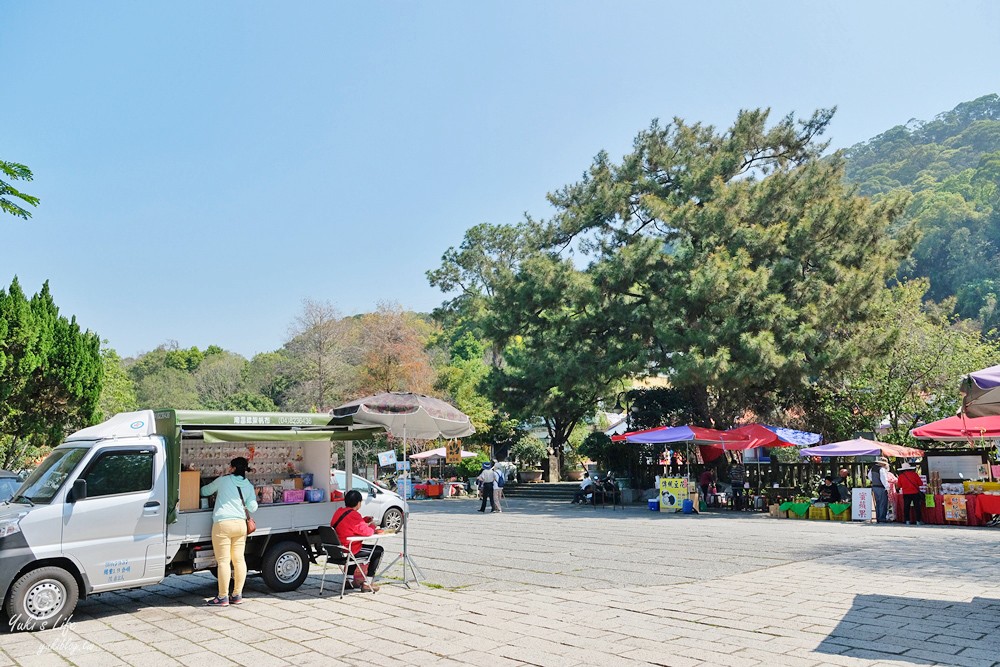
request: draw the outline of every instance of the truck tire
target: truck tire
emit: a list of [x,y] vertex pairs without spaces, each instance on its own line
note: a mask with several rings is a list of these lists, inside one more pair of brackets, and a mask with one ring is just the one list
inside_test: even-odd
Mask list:
[[62,568],[54,566],[48,566],[29,571],[16,580],[12,587],[4,608],[8,619],[20,619],[10,627],[15,631],[28,631],[49,629],[60,626],[71,618],[79,599],[78,583],[73,575]]
[[285,592],[295,590],[300,587],[307,577],[309,572],[309,562],[306,550],[300,543],[293,541],[282,541],[268,549],[263,558],[261,570],[262,577],[266,585],[275,592]]

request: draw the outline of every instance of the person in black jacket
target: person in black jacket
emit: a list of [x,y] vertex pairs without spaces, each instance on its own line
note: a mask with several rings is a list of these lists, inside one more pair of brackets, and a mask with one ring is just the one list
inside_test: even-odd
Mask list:
[[840,502],[840,493],[838,487],[833,484],[833,480],[831,476],[826,476],[818,491],[818,502],[825,503],[833,503]]

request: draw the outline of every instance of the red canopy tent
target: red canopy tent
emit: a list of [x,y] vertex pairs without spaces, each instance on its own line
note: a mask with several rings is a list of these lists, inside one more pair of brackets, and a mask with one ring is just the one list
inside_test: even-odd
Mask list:
[[953,416],[912,429],[910,433],[913,437],[923,440],[956,441],[972,441],[977,438],[986,439],[1000,439],[1000,416],[971,417]]

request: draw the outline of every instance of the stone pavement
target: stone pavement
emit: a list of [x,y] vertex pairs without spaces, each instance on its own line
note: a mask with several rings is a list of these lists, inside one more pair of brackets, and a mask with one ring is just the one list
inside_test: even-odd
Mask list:
[[[666,515],[633,506],[626,511],[517,500],[503,514],[477,514],[472,500],[416,502],[410,524],[410,551],[426,579],[409,589],[388,580],[378,594],[318,595],[320,567],[299,591],[272,595],[256,577],[248,580],[246,605],[218,610],[201,606],[215,591],[210,575],[171,577],[155,588],[95,597],[82,603],[69,627],[38,633],[0,635],[0,666],[233,665],[536,665],[546,667],[569,665],[759,665],[1000,666],[1000,584],[994,576],[1000,559],[1000,529],[888,526],[780,520],[758,515]],[[402,576],[398,564],[389,576]]]

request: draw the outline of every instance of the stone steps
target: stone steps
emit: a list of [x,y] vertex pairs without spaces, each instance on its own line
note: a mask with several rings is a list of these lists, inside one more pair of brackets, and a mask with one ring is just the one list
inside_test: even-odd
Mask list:
[[504,487],[504,494],[507,498],[530,499],[561,500],[569,501],[573,499],[575,491],[579,488],[579,482],[559,482],[557,483],[543,483],[509,484]]

